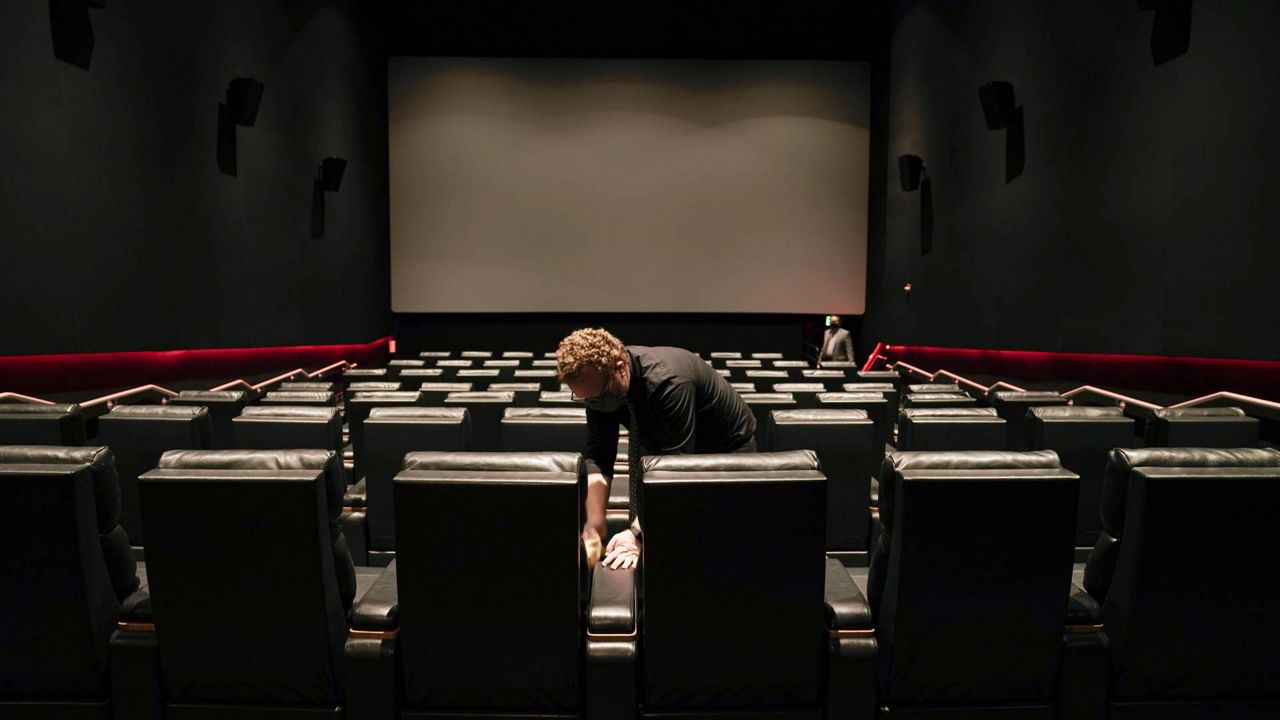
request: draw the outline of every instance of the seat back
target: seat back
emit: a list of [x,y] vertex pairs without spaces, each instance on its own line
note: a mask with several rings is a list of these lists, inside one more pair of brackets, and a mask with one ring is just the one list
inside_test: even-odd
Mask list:
[[998,417],[994,408],[906,407],[900,412],[896,448],[903,451],[997,450],[1005,448],[1006,440],[1005,420]]
[[900,405],[900,394],[896,384],[885,382],[857,382],[843,384],[841,389],[845,392],[877,392],[883,394],[889,405],[887,417],[891,426],[896,422]]
[[283,391],[304,391],[327,392],[335,392],[336,390],[334,383],[326,381],[287,381],[279,384],[276,390]]
[[179,391],[178,396],[170,399],[170,406],[203,406],[208,410],[212,431],[210,449],[228,449],[232,447],[232,420],[242,412],[249,399],[245,391]]
[[466,408],[470,414],[472,425],[472,448],[477,451],[484,452],[498,451],[501,447],[501,421],[504,411],[514,403],[514,392],[497,392],[479,391],[477,392],[459,392],[449,393],[444,400],[445,407],[459,407]]
[[76,404],[0,403],[0,444],[25,445],[39,444],[44,445],[75,446],[84,444],[86,440],[85,422],[80,406]]
[[806,382],[822,382],[828,392],[836,392],[842,390],[842,385],[849,381],[849,373],[843,370],[833,369],[802,369],[800,372],[802,380]]
[[737,712],[789,710],[795,718],[818,709],[825,644],[824,609],[826,482],[813,451],[794,451],[782,453],[745,453],[722,455],[651,456],[644,459],[641,518],[644,530],[640,697],[646,712]]
[[585,407],[553,407],[507,408],[501,421],[501,442],[503,451],[544,452],[578,452],[586,443],[586,422]]
[[397,542],[401,663],[406,710],[458,713],[536,712],[551,715],[574,712],[581,706],[581,534],[586,468],[577,453],[410,453],[394,482]]
[[1146,423],[1144,430],[1145,446],[1150,447],[1195,447],[1228,448],[1257,447],[1259,438],[1259,419],[1246,416],[1240,407],[1193,407],[1163,409],[1156,410]]
[[1134,419],[1125,416],[1120,407],[1043,406],[1031,408],[1027,416],[1026,434],[1028,447],[1033,450],[1051,450],[1057,453],[1063,467],[1081,476],[1077,512],[1077,527],[1075,543],[1077,547],[1092,547],[1097,540],[1102,527],[1099,512],[1104,472],[1110,449],[1135,447],[1141,441],[1134,434]]
[[1028,410],[1036,407],[1055,406],[1066,406],[1068,401],[1060,393],[1051,391],[1014,391],[1000,390],[989,393],[987,397],[999,416],[1006,421],[1006,450],[1025,450],[1030,449],[1027,445],[1028,439],[1027,434]]
[[[233,451],[167,452],[158,468],[140,477],[144,530],[148,538],[147,567],[165,697],[171,705],[253,705],[332,708],[342,703],[342,650],[347,630],[330,528],[339,507],[332,506],[333,453],[312,450],[260,452]],[[254,548],[253,557],[247,559],[241,545]]]
[[309,406],[336,406],[337,398],[333,392],[325,391],[297,390],[278,390],[265,393],[259,402],[264,405]]
[[[512,374],[512,379],[517,382],[537,382],[543,391],[554,391],[559,389],[559,381],[555,368],[555,361],[551,361],[551,367],[534,367],[526,369],[517,369]],[[534,364],[541,362],[534,360]]]
[[831,550],[866,550],[870,523],[870,482],[883,459],[885,446],[866,410],[860,409],[811,409],[807,410],[775,410],[770,413],[770,446],[774,452],[793,450],[810,450],[816,453],[827,481],[826,520],[826,549]]
[[906,389],[907,394],[936,393],[964,393],[963,389],[956,383],[933,382],[921,384],[907,384]]
[[415,407],[424,405],[422,395],[416,391],[392,391],[388,392],[357,392],[347,398],[346,417],[349,438],[354,454],[353,477],[355,482],[367,476],[365,444],[363,425],[365,420],[373,409],[379,407]]
[[133,545],[144,545],[137,485],[137,477],[157,466],[163,452],[176,449],[209,449],[212,445],[212,424],[208,411],[202,406],[121,405],[99,418],[99,441],[112,448],[119,480],[121,499],[121,523]]
[[1276,663],[1276,639],[1280,634],[1280,555],[1280,453],[1273,449],[1148,448],[1112,450],[1104,481],[1102,515],[1105,531],[1086,567],[1086,589],[1103,603],[1102,616],[1110,642],[1114,701],[1280,700],[1280,667]]
[[791,393],[796,402],[798,407],[802,409],[809,409],[818,407],[818,394],[826,392],[826,386],[820,382],[786,382],[772,384],[772,391],[778,393]]
[[880,666],[880,702],[892,710],[971,705],[1018,705],[1047,708],[1055,696],[1072,571],[1077,476],[1060,468],[1053,452],[996,452],[903,452],[886,457],[880,479],[880,506],[883,534],[873,554],[867,592],[877,619]]
[[364,462],[368,531],[370,548],[376,550],[395,550],[395,519],[392,480],[401,469],[406,454],[417,451],[437,451],[460,452],[469,450],[471,432],[469,415],[464,408],[414,407],[374,407],[364,422]]
[[422,405],[426,407],[438,407],[443,406],[445,398],[452,392],[469,392],[473,390],[473,383],[465,382],[450,382],[428,381],[422,383],[417,390],[421,393]]
[[111,452],[105,447],[39,446],[0,446],[0,490],[9,505],[22,511],[11,513],[0,528],[0,605],[0,703],[60,699],[99,703],[98,711],[106,715],[108,642],[119,612],[119,603],[138,586],[135,563],[126,536],[118,524],[119,494]]
[[884,446],[892,440],[892,431],[897,413],[896,405],[892,405],[887,395],[877,392],[830,392],[817,395],[819,408],[838,409],[856,409],[865,411],[874,424],[876,443],[880,450],[880,458],[876,459],[875,468],[878,469]]
[[404,386],[403,382],[399,381],[363,381],[359,382],[353,382],[346,386],[344,397],[348,398],[357,393],[366,392],[393,392],[402,390]]
[[358,382],[366,382],[391,381],[386,368],[349,368],[344,371],[339,381],[344,393],[350,391],[351,384]]
[[246,408],[232,421],[232,443],[236,449],[295,449],[304,448],[329,450],[342,452],[342,422],[337,407],[276,406],[251,406]]
[[962,392],[910,392],[903,397],[903,408],[936,408],[959,407],[977,407],[978,403],[976,399]]
[[768,417],[771,410],[797,409],[798,405],[793,395],[789,393],[761,393],[757,392],[740,396],[748,406],[756,419],[756,427],[755,438],[758,451],[769,451]]
[[541,384],[536,382],[499,382],[489,384],[488,391],[495,392],[509,392],[513,393],[515,406],[520,407],[533,407],[537,405],[542,388]]

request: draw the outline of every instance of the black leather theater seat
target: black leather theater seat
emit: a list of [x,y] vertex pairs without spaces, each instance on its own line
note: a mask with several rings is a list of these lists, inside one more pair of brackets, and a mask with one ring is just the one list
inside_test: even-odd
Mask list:
[[1071,583],[1077,476],[1061,468],[1054,452],[903,452],[886,457],[880,476],[881,533],[874,547],[867,585],[879,643],[879,703],[883,717],[958,718],[1102,718],[1105,700],[1106,640],[1097,624],[1097,605]]
[[365,445],[364,476],[366,499],[367,532],[371,564],[384,565],[392,559],[395,546],[395,519],[392,486],[392,479],[401,470],[406,453],[418,451],[467,451],[470,445],[471,431],[469,416],[465,408],[413,407],[375,407],[364,422]]
[[[819,408],[836,409],[856,409],[865,411],[874,424],[876,441],[882,452],[885,445],[891,443],[894,424],[897,414],[896,404],[892,404],[886,395],[876,392],[830,392],[817,395]],[[879,459],[875,463],[878,468]]]
[[816,453],[827,481],[826,548],[829,553],[843,552],[842,561],[865,565],[870,520],[869,499],[871,477],[878,471],[885,449],[883,439],[865,409],[802,409],[798,410],[775,410],[770,413],[770,447],[776,452],[792,450],[812,450]]
[[905,391],[909,394],[934,393],[959,393],[963,394],[964,390],[956,383],[946,383],[938,382],[936,383],[914,384],[908,384]]
[[574,399],[570,391],[560,391],[543,391],[539,397],[539,405],[557,407],[564,406],[583,407],[583,405]]
[[506,408],[501,421],[501,443],[503,451],[546,452],[578,452],[586,443],[586,412],[584,407],[535,407],[531,408]]
[[188,390],[179,392],[178,396],[170,400],[170,406],[203,406],[208,410],[212,428],[212,449],[228,449],[232,447],[232,420],[242,412],[249,399],[248,395],[243,391],[194,391]]
[[337,392],[334,383],[323,381],[294,381],[292,382],[282,382],[276,389],[280,391],[304,391],[327,392]]
[[452,357],[452,351],[423,351],[418,353],[418,357],[432,363],[440,359],[446,359]]
[[420,384],[419,391],[422,395],[422,406],[433,407],[442,406],[447,395],[454,392],[471,392],[475,386],[471,383],[427,381]]
[[181,406],[137,405],[133,406],[119,406],[99,418],[99,441],[107,445],[112,449],[119,478],[122,505],[121,522],[133,545],[144,545],[137,484],[137,477],[155,467],[165,451],[179,449],[208,450],[212,443],[212,424],[207,410],[202,406],[185,407]]
[[1006,421],[1006,450],[1028,450],[1026,428],[1028,420],[1028,410],[1037,407],[1067,405],[1067,399],[1056,392],[1048,391],[1015,391],[1002,390],[989,393],[987,399],[996,410],[998,415]]
[[[896,371],[892,370],[871,370],[869,371],[856,371],[857,378],[862,382],[884,382],[891,383],[900,388],[904,381],[902,375]],[[822,367],[829,367],[831,363],[824,363]]]
[[1145,446],[1150,447],[1199,447],[1222,448],[1257,447],[1259,438],[1259,420],[1246,416],[1242,409],[1234,407],[1193,407],[1156,410],[1145,424]]
[[518,407],[532,407],[537,406],[542,387],[539,383],[515,382],[499,382],[488,385],[488,391],[495,392],[511,392],[514,396],[514,404]]
[[907,393],[903,398],[903,408],[926,408],[979,407],[976,399],[964,393],[940,392],[924,392],[916,393]]
[[347,398],[346,417],[349,438],[354,454],[353,479],[357,483],[365,476],[364,459],[364,442],[363,423],[373,409],[379,407],[413,407],[425,405],[423,397],[416,391],[397,391],[393,392],[357,392]]
[[286,391],[280,390],[267,393],[258,401],[263,405],[308,406],[335,406],[338,400],[334,393],[326,391]]
[[0,403],[0,444],[28,445],[33,444],[70,446],[83,445],[86,440],[85,422],[80,405],[73,404]]
[[339,381],[345,393],[350,391],[350,385],[355,382],[369,382],[390,381],[386,368],[349,368],[344,371]]
[[906,451],[987,450],[998,450],[1005,448],[1006,438],[1005,421],[997,416],[994,408],[958,408],[908,407],[900,411],[896,449]]
[[1029,448],[1035,450],[1051,450],[1057,453],[1063,467],[1081,476],[1076,530],[1077,561],[1083,561],[1095,543],[1102,528],[1099,512],[1104,471],[1110,451],[1114,448],[1129,448],[1138,445],[1140,441],[1134,434],[1134,419],[1125,416],[1122,409],[1115,407],[1058,406],[1054,407],[1032,407],[1028,413],[1026,429]]
[[340,453],[342,449],[342,424],[338,409],[333,407],[252,406],[246,408],[233,422],[232,438],[234,447],[240,449],[296,449],[301,448],[329,450]]
[[115,693],[125,717],[153,717],[152,708],[161,704],[169,720],[192,718],[344,717],[342,649],[347,629],[347,610],[356,595],[356,577],[338,521],[344,484],[338,454],[321,450],[233,451],[172,451],[163,457],[159,467],[140,478],[148,552],[149,603],[126,619],[135,624],[121,628],[112,639]]
[[801,380],[807,382],[822,382],[828,392],[836,392],[841,390],[844,383],[849,382],[850,374],[844,370],[832,369],[802,369],[800,373]]
[[398,374],[398,378],[402,385],[401,389],[406,388],[411,388],[419,383],[440,380],[444,375],[444,370],[439,368],[402,368]]
[[756,420],[756,427],[755,438],[758,450],[766,452],[769,448],[768,419],[770,411],[775,410],[798,409],[798,404],[790,393],[770,393],[756,393],[742,395],[743,401],[749,406]]
[[354,612],[352,637],[347,641],[349,716],[403,718],[564,718],[581,716],[584,704],[582,639],[584,624],[580,535],[585,477],[581,455],[564,453],[411,453],[394,481],[398,559]]
[[536,367],[525,369],[517,369],[512,374],[513,381],[520,382],[538,382],[543,391],[554,391],[559,389],[560,384],[555,369],[554,361],[550,361],[554,364],[550,368]]
[[754,382],[765,383],[786,382],[791,379],[790,373],[785,370],[765,369],[736,368],[727,370],[727,374],[720,373],[732,381]]
[[457,392],[447,395],[444,402],[445,407],[455,407],[466,408],[469,412],[472,424],[472,448],[477,451],[498,451],[501,447],[501,420],[506,409],[514,404],[514,392],[480,392]]
[[399,381],[363,381],[350,383],[346,388],[344,397],[349,398],[356,393],[367,392],[394,392],[401,391],[405,385]]
[[0,489],[11,511],[0,529],[0,659],[0,717],[70,720],[111,718],[107,644],[123,604],[139,586],[134,559],[124,530],[119,525],[119,493],[111,452],[105,447],[40,446],[0,446]]
[[388,375],[391,379],[402,380],[401,374],[406,370],[425,368],[426,364],[425,360],[419,359],[393,359],[387,362]]
[[[874,696],[867,678],[873,676],[875,640],[870,635],[870,612],[857,588],[844,577],[838,561],[824,558],[826,482],[812,451],[719,455],[652,456],[644,460],[641,514],[644,535],[638,672],[633,678],[644,717],[823,718],[868,717],[874,710]],[[627,644],[587,636],[588,660],[612,650],[615,664],[635,655]]]
[[1101,508],[1104,529],[1086,568],[1085,587],[1102,605],[1102,620],[1111,643],[1110,716],[1113,720],[1204,719],[1280,718],[1280,665],[1276,663],[1280,623],[1280,507],[1280,453],[1272,449],[1150,448],[1113,450],[1106,468]]
[[772,391],[776,393],[790,393],[796,401],[798,407],[804,409],[812,409],[818,406],[817,394],[826,392],[826,386],[819,382],[787,382],[772,384]]

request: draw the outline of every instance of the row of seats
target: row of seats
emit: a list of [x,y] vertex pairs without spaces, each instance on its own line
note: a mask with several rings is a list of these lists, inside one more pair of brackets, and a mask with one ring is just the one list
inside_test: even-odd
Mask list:
[[116,523],[113,460],[107,448],[0,447],[0,485],[25,512],[4,525],[0,598],[0,716],[56,718],[474,717],[1049,718],[1263,718],[1280,714],[1280,677],[1273,662],[1280,631],[1280,580],[1270,570],[1280,553],[1280,451],[1259,449],[1119,449],[1109,455],[1100,510],[1106,528],[1081,576],[1071,561],[1079,481],[1051,452],[902,452],[886,458],[879,471],[882,521],[870,568],[849,568],[824,555],[829,479],[812,451],[645,458],[641,483],[645,546],[639,571],[589,570],[579,538],[586,466],[578,453],[408,453],[393,480],[397,560],[385,570],[356,569],[343,555],[334,453],[311,451],[171,451],[138,480],[149,544],[146,564],[134,564]]

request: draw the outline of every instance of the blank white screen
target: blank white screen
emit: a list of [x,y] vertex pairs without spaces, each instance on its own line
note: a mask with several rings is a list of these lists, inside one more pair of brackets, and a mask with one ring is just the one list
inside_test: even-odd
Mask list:
[[863,313],[864,307],[869,136],[868,67],[866,63],[801,61],[506,59],[392,57],[388,68],[392,306],[396,312],[626,312]]

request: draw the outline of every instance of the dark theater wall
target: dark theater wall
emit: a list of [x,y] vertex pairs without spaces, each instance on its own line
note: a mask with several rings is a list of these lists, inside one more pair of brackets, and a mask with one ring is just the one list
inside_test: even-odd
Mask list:
[[[883,150],[872,144],[873,173],[883,173],[881,208],[873,192],[869,237],[868,312],[862,341],[937,346],[1269,359],[1280,356],[1280,201],[1280,101],[1279,3],[1192,3],[1189,53],[1156,66],[1150,49],[1154,15],[1131,0],[1044,3],[1006,0],[999,2],[897,2],[893,16]],[[1005,131],[986,130],[977,88],[991,80],[1011,81],[1024,114],[1026,161],[1021,175],[1006,183]],[[921,193],[900,191],[896,157],[905,153],[922,156],[932,188],[933,251],[921,254]]]
[[[385,63],[376,3],[294,0],[222,0],[212,3],[112,0],[89,12],[95,40],[88,69],[55,59],[50,14],[49,0],[8,0],[0,5],[0,63],[5,67],[4,112],[0,114],[0,234],[6,273],[0,285],[0,355],[369,342],[390,332],[386,198]],[[236,176],[218,171],[218,108],[230,79],[251,76],[266,84],[255,126],[237,128]],[[339,192],[324,194],[324,237],[312,238],[313,182],[320,159],[331,154],[350,160]]]

